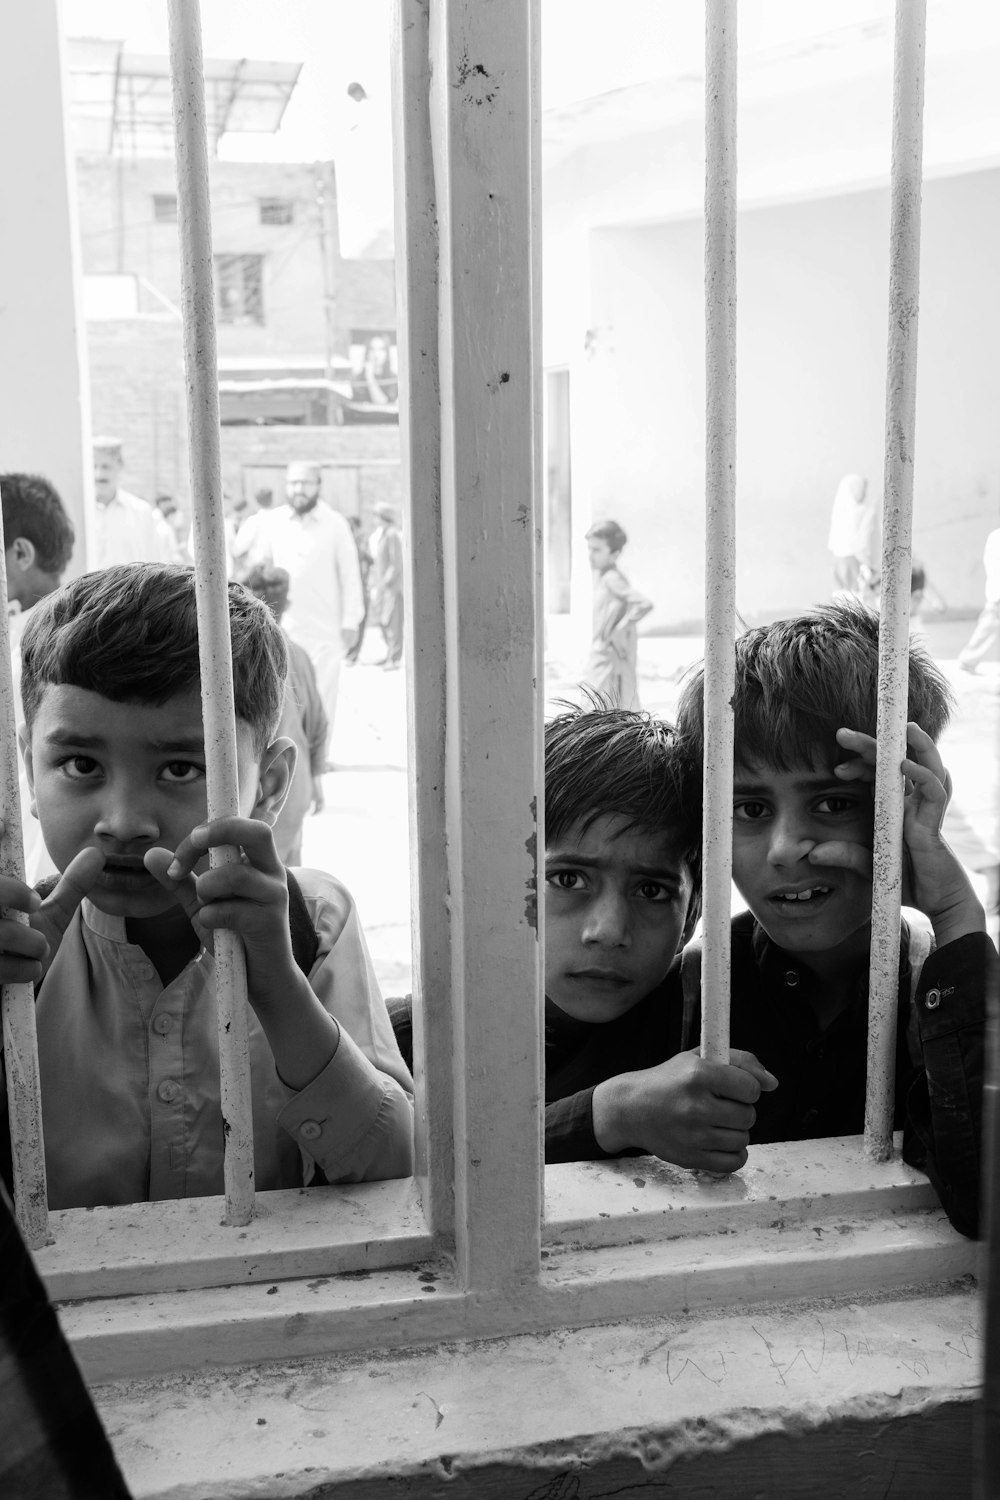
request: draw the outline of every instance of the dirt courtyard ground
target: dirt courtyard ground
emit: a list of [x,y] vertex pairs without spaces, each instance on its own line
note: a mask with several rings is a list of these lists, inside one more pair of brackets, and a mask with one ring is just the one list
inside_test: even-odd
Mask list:
[[[344,671],[332,755],[338,769],[324,777],[325,811],[305,821],[303,863],[327,869],[344,881],[357,901],[384,993],[403,994],[410,988],[411,961],[405,705],[405,671],[383,672],[378,666],[379,644],[368,638],[359,665]],[[1000,736],[1000,659],[986,660],[974,676],[959,670],[956,656],[971,631],[972,621],[930,622],[928,629],[930,651],[952,683],[957,701],[955,717],[941,744],[951,774],[955,790],[947,824],[948,838],[973,873],[996,865],[1000,843]],[[699,637],[644,637],[639,646],[640,691],[644,708],[672,717],[683,672],[701,657],[703,643]],[[558,640],[546,661],[546,703],[572,695],[578,657]],[[977,889],[986,896],[986,876],[975,874]]]

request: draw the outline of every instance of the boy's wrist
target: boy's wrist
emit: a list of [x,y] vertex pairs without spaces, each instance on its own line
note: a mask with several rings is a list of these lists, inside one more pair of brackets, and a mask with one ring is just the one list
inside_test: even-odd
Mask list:
[[599,1147],[610,1154],[615,1154],[637,1144],[629,1137],[635,1133],[630,1128],[630,1100],[629,1075],[618,1075],[602,1082],[595,1087],[592,1097],[592,1126],[595,1139]]

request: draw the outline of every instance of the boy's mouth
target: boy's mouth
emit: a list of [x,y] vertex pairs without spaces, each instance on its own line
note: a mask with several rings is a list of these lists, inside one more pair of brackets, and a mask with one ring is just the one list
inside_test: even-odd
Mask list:
[[146,868],[141,858],[107,858],[99,882],[107,887],[118,889],[132,889],[146,885],[154,879]]
[[806,888],[781,890],[772,893],[770,900],[784,906],[803,905],[831,894],[832,887],[817,884]]

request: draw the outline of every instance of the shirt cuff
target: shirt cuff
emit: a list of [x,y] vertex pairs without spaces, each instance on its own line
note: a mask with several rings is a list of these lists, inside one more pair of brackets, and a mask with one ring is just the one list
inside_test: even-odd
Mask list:
[[296,1140],[301,1150],[321,1167],[328,1182],[347,1182],[409,1176],[413,1167],[413,1101],[395,1080],[377,1070],[342,1027],[339,1045],[333,1058],[312,1082],[293,1096],[280,1112],[277,1121]]
[[998,961],[996,949],[986,933],[970,933],[932,952],[924,963],[917,986],[915,1010],[921,1038],[925,1042],[966,1028],[985,1024],[986,996],[990,980],[995,978]]

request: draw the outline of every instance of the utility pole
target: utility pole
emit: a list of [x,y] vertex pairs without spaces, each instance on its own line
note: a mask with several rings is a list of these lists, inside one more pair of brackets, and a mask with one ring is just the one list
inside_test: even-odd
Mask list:
[[317,162],[314,168],[319,252],[321,261],[323,297],[324,353],[326,388],[326,407],[327,425],[335,425],[336,405],[332,388],[334,351],[334,324],[335,296],[328,238],[327,203],[327,185],[323,163]]

